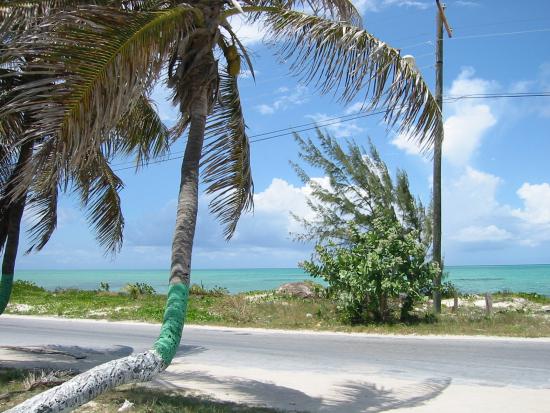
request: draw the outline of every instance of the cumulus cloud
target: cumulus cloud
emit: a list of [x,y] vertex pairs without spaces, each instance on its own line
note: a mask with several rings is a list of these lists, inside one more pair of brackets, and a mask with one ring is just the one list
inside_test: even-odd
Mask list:
[[486,220],[495,218],[503,213],[502,207],[497,200],[496,196],[497,190],[502,182],[500,178],[494,175],[477,170],[471,167],[467,167],[462,175],[448,185],[444,185],[443,196],[443,214],[445,221],[446,232],[452,237],[464,228],[474,224],[479,225],[487,225]]
[[415,141],[411,139],[405,134],[400,133],[395,136],[395,138],[390,142],[395,146],[410,155],[420,155],[422,152],[421,147]]
[[353,2],[356,8],[361,12],[378,12],[391,7],[399,7],[414,8],[422,10],[425,10],[431,7],[431,3],[427,1],[419,0],[354,0]]
[[[444,127],[445,134],[443,145],[443,155],[452,163],[456,165],[464,165],[468,163],[475,152],[481,144],[482,139],[490,128],[496,124],[497,119],[489,104],[481,104],[473,100],[459,100],[447,106],[452,114],[445,120]],[[475,71],[471,68],[465,68],[453,82],[448,94],[452,96],[460,96],[474,94],[488,93],[498,86],[493,82],[474,77]]]
[[497,243],[530,247],[538,246],[543,242],[550,241],[550,183],[535,184],[525,183],[515,192],[522,203],[522,208],[514,208],[507,204],[499,202],[497,196],[498,190],[502,183],[502,179],[494,175],[467,167],[464,173],[444,187],[443,205],[444,233],[446,239],[463,244],[481,243],[477,248],[485,248],[481,244],[485,243],[487,248],[492,248]]
[[[242,216],[233,238],[227,243],[223,237],[222,228],[208,210],[209,197],[201,196],[199,202],[199,211],[195,241],[194,257],[197,257],[196,266],[238,266],[245,254],[247,264],[261,266],[272,265],[279,266],[283,265],[294,266],[299,261],[308,257],[312,250],[312,245],[293,242],[291,234],[301,232],[302,226],[292,217],[291,213],[304,218],[312,218],[313,214],[307,203],[307,197],[312,193],[309,185],[294,185],[280,178],[274,178],[268,187],[254,195],[254,214],[246,214]],[[130,249],[135,252],[140,251],[165,257],[169,250],[174,227],[176,201],[172,200],[156,213],[140,218],[128,223],[128,233],[126,238]],[[326,188],[329,184],[328,178],[312,178]]]
[[297,85],[292,91],[285,87],[279,88],[276,92],[278,96],[271,104],[261,104],[255,107],[262,115],[271,115],[281,110],[285,110],[292,106],[301,105],[305,103],[309,100],[307,87],[302,85]]
[[315,113],[317,114],[307,115],[307,117],[311,119],[322,128],[328,130],[333,137],[338,138],[352,138],[362,133],[365,129],[359,126],[356,120],[348,121],[344,122],[336,120],[337,115],[331,115],[324,113]]
[[249,22],[241,15],[234,15],[229,18],[229,22],[231,25],[233,30],[237,35],[240,41],[247,46],[249,46],[261,42],[265,34],[265,30],[262,24],[258,21],[253,23]]
[[490,225],[486,226],[470,226],[460,229],[457,234],[453,236],[454,239],[463,242],[496,242],[508,240],[512,238],[512,234],[509,232],[494,225]]
[[514,215],[522,219],[526,222],[535,225],[550,225],[550,186],[548,183],[536,184],[525,183],[518,189],[517,194],[524,204],[524,208],[514,210]]
[[[473,100],[458,100],[453,102],[446,103],[446,110],[450,114],[444,122],[444,129],[443,156],[455,166],[466,166],[480,146],[487,131],[497,123],[497,117],[492,107],[487,104],[481,104]],[[465,68],[452,83],[448,96],[460,96],[474,94],[487,93],[495,90],[499,86],[494,82],[475,77],[475,71],[471,68]],[[421,148],[405,134],[399,133],[392,141],[393,145],[411,155],[421,155]]]

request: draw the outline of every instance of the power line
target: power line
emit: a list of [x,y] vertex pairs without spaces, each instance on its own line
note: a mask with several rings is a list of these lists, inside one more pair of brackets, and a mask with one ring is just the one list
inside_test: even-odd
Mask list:
[[507,25],[513,23],[520,23],[538,21],[545,21],[550,20],[550,17],[541,17],[543,18],[526,19],[522,19],[502,21],[490,22],[479,24],[468,25],[458,26],[454,26],[455,29],[463,29],[483,27],[492,26],[496,26],[505,24]]
[[457,40],[474,39],[480,38],[497,37],[512,35],[527,34],[531,33],[550,32],[550,28],[544,28],[540,29],[531,30],[517,31],[509,32],[491,33],[474,35],[470,35],[453,37],[453,39]]
[[[480,34],[476,34],[460,36],[453,36],[453,40],[462,40],[475,39],[497,37],[501,37],[506,36],[527,34],[538,33],[550,32],[550,28],[540,28],[542,29],[525,30],[519,31],[503,32],[499,32]],[[400,49],[410,49],[422,46],[433,46],[433,41],[428,40],[421,42],[397,48]]]
[[[261,133],[249,136],[249,144],[261,142],[312,130],[359,119],[386,113],[386,109],[375,112],[361,111],[356,113],[329,118],[319,122],[310,122]],[[505,93],[481,94],[474,94],[457,96],[449,95],[444,98],[444,102],[452,103],[459,100],[472,99],[487,99],[510,98],[550,97],[550,91],[545,92]],[[182,156],[173,156],[166,159],[158,160],[146,163],[148,165],[161,163],[184,158]],[[112,170],[115,172],[131,169],[135,169],[135,165]],[[131,163],[135,161],[130,162],[122,163],[112,166],[121,166]],[[181,154],[184,152],[175,152],[171,155]]]

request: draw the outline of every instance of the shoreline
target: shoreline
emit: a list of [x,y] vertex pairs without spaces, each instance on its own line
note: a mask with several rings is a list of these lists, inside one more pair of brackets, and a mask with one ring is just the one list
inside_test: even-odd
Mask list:
[[[488,264],[479,265],[446,266],[446,281],[451,281],[462,294],[480,294],[502,292],[525,293],[536,293],[550,298],[550,264],[516,264],[512,265]],[[52,292],[60,288],[72,288],[90,291],[97,290],[101,282],[109,283],[112,291],[120,291],[126,284],[139,282],[151,285],[158,293],[165,294],[167,290],[167,270],[159,269],[138,270],[134,269],[87,269],[75,270],[19,269],[15,275],[15,279],[34,282]],[[270,290],[288,282],[298,282],[306,280],[324,284],[322,280],[309,277],[301,268],[293,267],[265,268],[196,269],[192,271],[192,283],[210,289],[215,287],[226,288],[231,294],[246,293],[251,291]]]
[[[433,340],[455,340],[478,341],[500,341],[550,343],[550,337],[526,337],[504,336],[470,335],[434,334],[406,334],[350,332],[336,331],[325,331],[302,329],[275,329],[251,327],[241,327],[197,324],[185,324],[184,329],[188,329],[218,331],[245,332],[265,334],[303,335],[340,336],[367,338],[383,338]],[[103,319],[75,318],[58,317],[49,315],[45,316],[10,314],[2,314],[0,317],[0,324],[2,319],[10,319],[47,320],[52,321],[99,324],[139,325],[154,328],[160,327],[161,323],[155,323],[140,321],[125,320],[123,321]]]

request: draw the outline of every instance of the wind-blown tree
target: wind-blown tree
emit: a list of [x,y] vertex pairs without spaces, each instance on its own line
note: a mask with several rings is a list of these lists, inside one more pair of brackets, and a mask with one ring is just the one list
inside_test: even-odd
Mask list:
[[328,179],[328,185],[310,177],[300,165],[292,163],[294,169],[304,184],[310,185],[311,192],[307,202],[313,213],[314,218],[307,218],[294,215],[294,218],[302,224],[304,231],[295,235],[297,240],[308,241],[346,243],[353,235],[348,231],[351,224],[360,232],[370,231],[374,219],[381,217],[397,222],[404,232],[417,234],[417,239],[426,247],[431,246],[431,215],[419,198],[414,197],[410,190],[408,178],[405,171],[397,169],[395,182],[385,163],[381,158],[375,146],[370,142],[369,152],[353,141],[348,141],[345,148],[329,134],[317,128],[318,145],[311,139],[303,139],[298,134],[294,136],[300,148],[299,157],[309,165],[319,169]]
[[[349,0],[306,0],[281,2],[270,0],[225,1],[207,0],[185,2],[174,0],[133,2],[137,7],[84,6],[52,15],[20,39],[10,53],[17,55],[31,54],[38,57],[25,68],[55,74],[64,80],[42,90],[39,85],[25,85],[1,112],[0,117],[13,110],[33,113],[33,129],[26,131],[23,141],[32,139],[36,131],[53,138],[58,146],[57,154],[72,172],[88,164],[87,151],[104,144],[101,132],[115,127],[130,105],[156,82],[163,69],[167,67],[167,85],[172,90],[173,102],[180,108],[180,118],[174,131],[175,139],[186,129],[187,142],[182,165],[167,303],[160,336],[151,350],[100,365],[55,388],[34,397],[12,410],[20,412],[69,410],[120,384],[148,380],[169,365],[177,350],[181,337],[188,296],[190,266],[197,211],[200,165],[207,192],[214,195],[209,207],[225,226],[225,236],[233,235],[240,213],[251,208],[253,185],[250,170],[250,154],[237,83],[241,58],[249,66],[248,52],[234,33],[228,20],[233,15],[241,13],[264,27],[271,42],[285,60],[292,62],[291,71],[323,92],[334,92],[345,103],[361,93],[372,98],[373,106],[384,107],[387,122],[413,134],[422,144],[429,145],[440,125],[438,108],[421,76],[400,59],[399,52],[358,27],[359,15]],[[308,15],[303,8],[315,10],[318,15]],[[37,158],[32,165],[41,164]]]
[[[59,167],[55,141],[43,135],[37,135],[30,139],[23,139],[25,128],[30,128],[32,124],[27,111],[12,111],[0,117],[0,252],[4,251],[0,287],[0,315],[5,309],[11,295],[23,213],[26,207],[35,217],[29,229],[31,244],[27,252],[40,251],[47,243],[56,227],[58,194],[62,189],[76,192],[87,211],[90,224],[95,227],[99,243],[109,251],[116,252],[122,246],[122,233],[124,224],[118,192],[122,187],[122,182],[108,166],[108,161],[116,153],[125,155],[136,153],[138,166],[168,149],[168,129],[163,125],[148,99],[142,95],[114,129],[106,134],[109,138],[98,152],[92,147],[87,155],[89,168],[76,171],[69,175]],[[16,43],[19,36],[38,23],[40,19],[70,5],[91,3],[74,0],[75,1],[22,2],[20,7],[8,7],[0,2],[0,107],[9,102],[11,94],[26,83],[34,84],[45,79],[44,85],[51,87],[54,83],[51,76],[33,72],[25,73],[23,69],[33,54],[23,56],[9,55],[10,46]],[[41,159],[40,167],[32,169],[33,159]],[[22,173],[28,167],[33,173]],[[25,183],[18,182],[25,179]]]
[[299,157],[310,166],[320,169],[327,180],[312,179],[300,165],[292,163],[300,179],[312,189],[307,202],[313,213],[313,218],[294,216],[304,227],[303,233],[295,234],[298,240],[316,241],[315,254],[311,260],[301,263],[305,270],[313,276],[325,279],[345,318],[353,322],[363,322],[370,318],[386,320],[388,316],[388,299],[402,295],[401,319],[407,318],[415,300],[427,290],[435,269],[427,263],[427,256],[431,243],[431,216],[420,200],[412,195],[406,173],[397,169],[395,182],[372,142],[369,153],[353,141],[348,141],[345,148],[334,137],[317,129],[317,142],[294,135],[300,147]]

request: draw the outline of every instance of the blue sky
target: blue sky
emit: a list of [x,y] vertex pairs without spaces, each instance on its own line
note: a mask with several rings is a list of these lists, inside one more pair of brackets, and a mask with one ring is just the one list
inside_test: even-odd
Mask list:
[[[449,265],[550,263],[550,176],[548,168],[550,97],[522,99],[462,100],[445,104],[445,138],[443,176],[443,245],[445,262]],[[520,2],[512,0],[465,1],[449,0],[447,14],[454,31],[454,39],[445,39],[444,95],[449,96],[484,93],[550,91],[550,2],[543,0]],[[126,268],[168,268],[179,179],[180,160],[173,160],[151,166],[135,174],[131,168],[119,172],[125,183],[122,199],[126,222],[124,247],[117,256],[106,256],[96,243],[76,199],[67,195],[60,201],[58,230],[41,253],[23,256],[27,242],[23,238],[18,265],[19,269]],[[311,253],[312,246],[294,243],[288,233],[301,230],[289,215],[289,210],[304,216],[310,213],[305,202],[308,192],[291,169],[289,160],[298,160],[296,145],[289,134],[274,139],[251,144],[255,195],[255,213],[243,217],[233,240],[225,242],[219,224],[208,214],[206,197],[201,199],[193,262],[195,268],[292,267]],[[251,137],[266,132],[352,113],[361,107],[361,99],[344,106],[327,97],[319,96],[312,87],[300,84],[288,74],[288,67],[273,57],[273,49],[261,42],[261,28],[232,21],[253,53],[256,82],[244,74],[240,81],[242,100]],[[431,86],[434,82],[434,0],[360,0],[355,3],[362,13],[366,29],[406,54],[415,55],[418,66]],[[403,137],[387,129],[380,118],[370,117],[328,126],[328,130],[339,139],[351,138],[364,143],[371,138],[392,171],[399,167],[407,171],[414,193],[429,202],[431,187],[431,162]],[[174,119],[174,110],[166,100],[167,92],[160,86],[153,92],[160,114],[169,125]],[[173,147],[174,157],[182,150],[182,141]],[[33,218],[28,212],[24,217],[27,225]],[[312,176],[323,178],[319,171],[310,171]],[[310,130],[304,136],[315,136]]]

